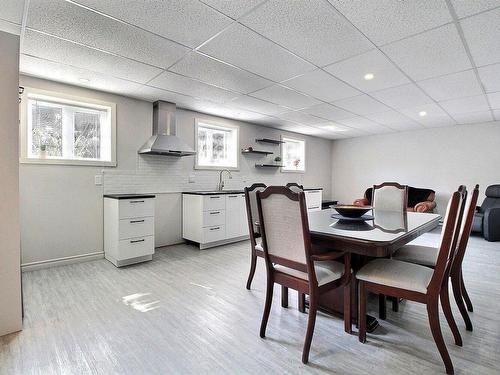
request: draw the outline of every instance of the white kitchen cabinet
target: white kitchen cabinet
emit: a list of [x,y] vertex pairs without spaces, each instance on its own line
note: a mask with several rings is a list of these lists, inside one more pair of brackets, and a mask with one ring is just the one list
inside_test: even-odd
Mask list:
[[140,262],[151,260],[154,253],[154,213],[155,195],[129,195],[118,194],[104,196],[104,246],[105,258],[118,267]]
[[199,244],[200,249],[203,249],[227,243],[243,240],[248,238],[248,231],[245,200],[244,194],[238,192],[229,194],[223,193],[219,194],[187,193],[183,193],[183,216],[182,223],[183,239]]
[[322,189],[307,189],[305,190],[304,190],[306,201],[306,205],[308,212],[319,211],[321,211],[322,203]]

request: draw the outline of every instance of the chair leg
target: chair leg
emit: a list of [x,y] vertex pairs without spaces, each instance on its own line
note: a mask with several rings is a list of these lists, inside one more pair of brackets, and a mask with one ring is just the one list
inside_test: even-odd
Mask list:
[[465,305],[464,300],[462,296],[462,292],[460,278],[460,276],[455,273],[451,275],[451,280],[453,293],[455,300],[466,326],[466,331],[473,331],[473,327]]
[[267,284],[266,293],[265,305],[260,329],[260,337],[264,339],[265,335],[268,320],[271,308],[273,295],[274,281],[268,274],[267,280]]
[[467,308],[469,312],[473,312],[473,306],[471,300],[465,287],[465,285],[462,272],[460,272],[461,289],[463,297],[467,306]]
[[449,297],[449,291],[448,280],[444,280],[442,288],[440,294],[440,299],[442,308],[447,321],[450,328],[453,334],[456,346],[461,346],[463,345],[461,336],[453,316],[450,304]]
[[358,296],[359,300],[358,305],[359,305],[358,316],[359,336],[359,340],[362,344],[366,342],[366,297],[365,284],[362,280],[358,284]]
[[344,286],[343,294],[344,292],[344,322],[345,332],[349,334],[352,334],[352,322],[351,301],[351,285],[352,284],[348,283]]
[[315,323],[317,312],[317,306],[318,302],[317,297],[315,292],[311,292],[309,298],[309,312],[307,329],[304,344],[302,357],[302,361],[304,364],[308,363],[310,348],[314,331]]
[[281,306],[285,308],[289,307],[288,306],[288,287],[282,286],[281,287]]
[[298,292],[298,309],[301,313],[305,313],[306,312],[305,303],[305,294],[303,293]]
[[399,310],[399,298],[395,297],[392,297],[392,309],[394,312],[398,312]]
[[254,252],[252,252],[251,261],[250,271],[248,277],[246,287],[249,291],[251,289],[251,285],[256,269],[257,257]]
[[379,294],[379,317],[381,320],[385,320],[386,318],[386,296],[382,294]]
[[444,341],[441,330],[439,319],[438,302],[438,297],[436,299],[427,303],[427,309],[428,317],[432,334],[435,342],[446,368],[446,373],[451,375],[454,374],[454,370],[453,365]]

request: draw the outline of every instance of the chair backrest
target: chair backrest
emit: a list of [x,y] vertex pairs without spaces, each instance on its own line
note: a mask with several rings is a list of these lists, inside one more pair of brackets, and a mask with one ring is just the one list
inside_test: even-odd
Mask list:
[[262,245],[264,250],[267,266],[272,268],[272,264],[278,264],[304,272],[308,272],[310,259],[310,237],[308,223],[307,210],[305,202],[305,196],[303,192],[295,193],[288,188],[283,186],[271,186],[263,191],[257,193],[257,201],[259,216],[260,229],[262,237]]
[[253,246],[257,245],[256,244],[255,238],[258,237],[258,232],[255,224],[258,219],[258,215],[257,200],[256,193],[259,191],[263,191],[267,186],[262,183],[255,183],[249,187],[245,187],[244,190],[248,224],[250,237]]
[[448,203],[445,217],[443,223],[443,228],[441,236],[441,242],[439,248],[438,257],[432,278],[428,286],[428,292],[436,293],[439,294],[445,275],[448,277],[447,272],[449,272],[450,264],[454,251],[453,244],[457,230],[458,230],[457,225],[459,217],[460,206],[462,203],[463,194],[457,190],[453,194]]
[[304,190],[303,185],[301,185],[297,183],[287,183],[286,186],[288,188],[294,192],[299,192]]
[[374,185],[373,189],[372,206],[377,210],[394,211],[401,212],[405,211],[407,207],[408,195],[408,190],[406,184],[404,186],[394,182],[386,182],[379,185]]
[[472,228],[474,218],[475,208],[478,200],[479,192],[479,185],[476,185],[472,193],[467,198],[467,203],[462,220],[459,233],[459,237],[453,262],[451,268],[452,273],[460,272],[465,253]]

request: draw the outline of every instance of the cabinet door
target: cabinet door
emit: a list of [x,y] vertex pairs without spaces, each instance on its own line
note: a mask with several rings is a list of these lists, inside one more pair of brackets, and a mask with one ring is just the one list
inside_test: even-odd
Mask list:
[[230,194],[226,196],[226,238],[232,238],[240,236],[241,229],[240,218],[242,214],[241,211],[241,200],[239,194]]
[[241,212],[240,219],[241,217],[240,228],[240,236],[248,236],[249,234],[248,224],[247,213],[245,198],[245,194],[241,194],[240,197],[240,202]]

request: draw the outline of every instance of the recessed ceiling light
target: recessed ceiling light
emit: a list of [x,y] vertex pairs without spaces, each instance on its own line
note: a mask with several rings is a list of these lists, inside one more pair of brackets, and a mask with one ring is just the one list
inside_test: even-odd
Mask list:
[[90,81],[89,79],[85,78],[79,78],[79,81],[82,83],[89,83]]
[[423,117],[427,115],[427,112],[425,111],[420,111],[419,114],[420,117]]
[[367,80],[372,80],[374,78],[374,74],[370,73],[368,73],[364,75],[364,79]]

